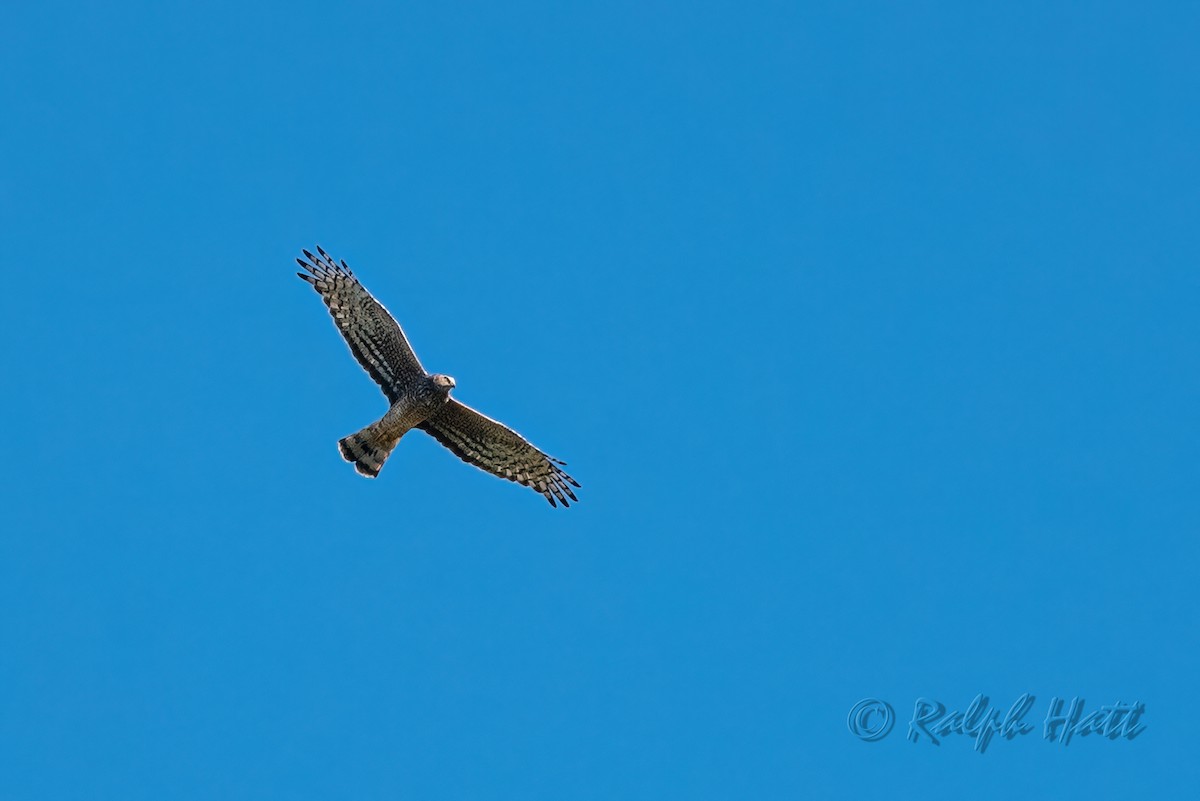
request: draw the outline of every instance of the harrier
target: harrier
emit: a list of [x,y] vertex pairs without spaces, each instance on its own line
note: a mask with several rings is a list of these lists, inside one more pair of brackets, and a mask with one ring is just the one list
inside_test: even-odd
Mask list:
[[578,500],[570,487],[581,486],[560,467],[566,464],[545,454],[514,431],[450,397],[456,381],[448,375],[426,373],[396,320],[359,282],[343,260],[338,264],[318,245],[318,257],[303,249],[304,258],[296,261],[304,271],[296,275],[311,284],[322,297],[336,325],[359,363],[382,389],[391,406],[380,420],[339,441],[340,454],[363,476],[375,478],[402,435],[415,428],[428,433],[462,460],[500,477],[535,489],[553,506]]

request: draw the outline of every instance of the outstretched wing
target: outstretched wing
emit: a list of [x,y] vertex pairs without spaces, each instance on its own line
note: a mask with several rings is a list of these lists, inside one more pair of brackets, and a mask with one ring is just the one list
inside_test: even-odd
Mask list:
[[540,493],[555,507],[559,501],[565,507],[578,500],[570,487],[581,486],[559,466],[565,464],[540,451],[516,432],[451,398],[435,415],[418,425],[463,460],[495,475],[528,486]]
[[308,272],[296,274],[312,285],[323,298],[334,321],[358,362],[380,386],[390,402],[395,403],[414,382],[426,374],[398,323],[378,301],[359,283],[344,261],[337,263],[318,246],[318,257],[304,249],[306,260],[297,258],[297,263]]

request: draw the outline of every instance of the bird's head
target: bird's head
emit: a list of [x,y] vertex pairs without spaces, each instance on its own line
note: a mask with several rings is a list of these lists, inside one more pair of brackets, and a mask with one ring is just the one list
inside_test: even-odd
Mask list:
[[448,394],[450,389],[454,388],[456,384],[455,380],[450,376],[442,374],[436,374],[431,377],[433,385],[440,390]]

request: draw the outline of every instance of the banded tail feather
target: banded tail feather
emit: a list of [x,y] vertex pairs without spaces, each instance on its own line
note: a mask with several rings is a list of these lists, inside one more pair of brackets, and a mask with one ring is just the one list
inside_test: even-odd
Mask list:
[[347,462],[351,462],[358,473],[369,478],[376,478],[396,443],[386,441],[378,432],[374,423],[359,431],[340,440],[338,444],[341,455]]

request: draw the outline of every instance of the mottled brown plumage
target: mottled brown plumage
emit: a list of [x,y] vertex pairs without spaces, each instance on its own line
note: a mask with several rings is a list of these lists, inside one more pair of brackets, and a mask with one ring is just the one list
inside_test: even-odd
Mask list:
[[560,467],[565,464],[548,456],[512,430],[450,397],[455,381],[447,375],[429,375],[421,365],[398,323],[376,299],[359,283],[344,261],[337,263],[318,246],[316,256],[306,250],[297,262],[306,272],[296,274],[312,285],[324,300],[336,325],[360,364],[381,387],[391,406],[382,419],[339,441],[339,452],[364,476],[375,478],[402,435],[415,428],[425,431],[465,461],[495,475],[529,487],[543,495],[552,506],[578,500],[570,487],[581,486]]

